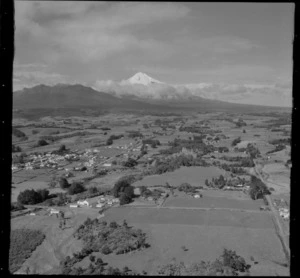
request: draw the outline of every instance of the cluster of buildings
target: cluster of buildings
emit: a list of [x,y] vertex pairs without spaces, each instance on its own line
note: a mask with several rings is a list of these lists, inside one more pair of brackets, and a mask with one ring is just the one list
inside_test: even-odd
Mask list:
[[78,200],[77,203],[73,204],[70,204],[70,208],[87,207],[91,207],[102,208],[106,206],[118,205],[119,204],[119,200],[118,198],[114,198],[110,196],[102,196],[104,197],[100,197],[97,201],[97,203],[89,201],[90,200]]

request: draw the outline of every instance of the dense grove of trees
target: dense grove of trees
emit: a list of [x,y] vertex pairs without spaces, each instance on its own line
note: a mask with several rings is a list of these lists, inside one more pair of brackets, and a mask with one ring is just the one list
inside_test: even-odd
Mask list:
[[263,199],[265,195],[267,195],[271,194],[271,193],[267,186],[258,178],[254,176],[251,176],[250,188],[249,193],[250,197],[254,200],[259,199]]
[[82,261],[81,256],[85,255],[81,253],[76,253],[76,255],[71,258],[68,256],[62,261],[60,262],[61,274],[64,275],[117,275],[115,276],[142,275],[131,270],[127,267],[124,267],[121,271],[121,269],[109,266],[108,263],[104,263],[102,259],[100,258],[95,259],[95,256],[91,255],[89,256],[90,262],[88,268],[74,267],[76,263]]
[[225,179],[223,175],[221,175],[217,178],[212,178],[212,179],[210,183],[206,178],[205,183],[205,184],[207,187],[211,187],[221,189],[227,186],[233,187],[239,184],[245,185],[246,184],[246,180],[243,178],[238,177],[237,179]]
[[71,195],[77,194],[82,192],[85,191],[85,188],[81,182],[73,182],[71,186],[69,187],[68,188],[68,194]]
[[44,146],[48,145],[48,142],[46,140],[42,139],[38,140],[38,141],[36,145],[37,147]]
[[21,164],[25,163],[26,157],[27,157],[26,153],[22,153],[19,155],[14,155],[12,158],[12,163],[17,164]]
[[17,199],[18,203],[26,205],[32,205],[43,202],[44,201],[49,198],[49,191],[45,189],[40,189],[36,191],[32,189],[27,189],[21,192],[20,192]]
[[254,167],[255,165],[252,158],[247,157],[243,157],[239,156],[235,157],[228,157],[224,156],[220,158],[223,160],[232,162],[236,162],[238,163],[231,164],[228,166],[235,167]]
[[130,203],[135,196],[134,193],[134,187],[130,185],[133,181],[133,177],[132,176],[126,177],[126,176],[120,179],[116,182],[112,191],[113,196],[120,199],[120,205],[122,205]]
[[166,172],[170,172],[174,171],[182,166],[188,166],[186,167],[195,166],[208,166],[208,164],[203,160],[199,157],[194,158],[194,157],[190,155],[186,155],[182,154],[175,157],[169,157],[161,159],[156,161],[156,165],[150,170],[151,174],[162,174]]
[[175,138],[174,141],[168,143],[171,147],[165,150],[161,150],[160,153],[163,154],[172,154],[180,152],[184,146],[187,149],[195,151],[200,152],[204,155],[214,151],[215,147],[211,145],[207,145],[203,142],[201,138],[195,138],[194,136],[194,140],[190,140],[180,139]]
[[199,263],[193,263],[189,265],[185,265],[185,263],[181,262],[177,263],[174,261],[166,265],[161,266],[158,270],[158,275],[173,276],[230,276],[249,275],[249,270],[251,267],[251,265],[247,264],[244,258],[236,254],[236,252],[231,250],[224,249],[223,254],[219,258],[212,262],[208,262],[202,261]]
[[66,189],[70,187],[71,186],[67,180],[66,178],[62,177],[59,179],[59,185],[61,189]]
[[135,159],[131,158],[128,158],[127,161],[126,160],[123,164],[123,166],[130,168],[131,168],[135,167],[138,163]]
[[197,188],[192,186],[188,183],[181,183],[183,184],[179,185],[178,190],[181,191],[182,191],[188,194],[189,193],[195,193],[197,192]]
[[230,165],[225,163],[221,163],[218,161],[213,161],[212,165],[219,167],[224,170],[230,172],[234,174],[239,175],[247,174],[247,170],[246,172],[239,164],[233,164],[235,165],[230,164]]
[[276,145],[275,148],[275,149],[269,151],[265,154],[269,154],[277,152],[282,150],[286,148],[287,147],[283,144],[278,144],[280,145]]
[[235,121],[236,127],[240,128],[239,127],[247,126],[246,122],[244,122],[240,117],[236,123]]
[[152,148],[156,148],[157,146],[161,145],[160,141],[159,140],[151,139],[146,139],[142,140],[143,145],[147,144],[151,145]]
[[138,250],[149,247],[149,245],[146,241],[146,234],[140,229],[134,229],[133,227],[129,227],[125,220],[122,225],[112,222],[108,224],[106,221],[99,221],[97,218],[92,220],[89,218],[74,232],[74,237],[78,239],[83,241],[84,246],[83,249],[86,250],[86,256],[94,252],[100,252],[103,254],[108,254],[112,253],[117,254],[123,254],[134,250]]
[[9,269],[12,274],[17,271],[36,248],[38,246],[44,241],[45,235],[41,231],[29,229],[16,229],[11,231],[10,241],[9,260]]
[[139,189],[140,187],[141,196],[145,198],[152,197],[153,199],[154,200],[158,200],[161,196],[163,192],[164,194],[164,191],[159,189],[155,189],[151,190],[149,189],[145,186],[140,186]]
[[141,132],[137,131],[127,131],[128,133],[128,137],[131,138],[143,138],[143,134]]
[[11,211],[17,211],[25,209],[25,207],[21,204],[17,202],[16,203],[12,203],[11,206]]
[[285,145],[290,145],[291,143],[291,138],[283,138],[279,139],[276,139],[269,141],[269,144],[276,145],[282,144]]

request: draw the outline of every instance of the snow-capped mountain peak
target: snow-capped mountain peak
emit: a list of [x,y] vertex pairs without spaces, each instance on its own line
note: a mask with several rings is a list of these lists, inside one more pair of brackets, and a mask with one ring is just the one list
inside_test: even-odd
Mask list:
[[130,84],[141,84],[146,86],[151,84],[156,83],[162,84],[163,82],[157,80],[151,77],[144,73],[140,72],[139,72],[127,80]]

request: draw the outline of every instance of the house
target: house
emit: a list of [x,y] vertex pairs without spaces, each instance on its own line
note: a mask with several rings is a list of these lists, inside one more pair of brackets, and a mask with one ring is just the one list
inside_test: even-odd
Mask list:
[[89,202],[86,200],[82,201],[77,201],[77,204],[80,206],[90,206]]
[[115,203],[119,203],[120,202],[118,198],[115,198],[111,200],[113,201],[111,202]]
[[104,163],[103,166],[106,167],[111,167],[113,165],[110,163]]
[[108,205],[112,205],[112,201],[108,201],[107,203]]
[[141,195],[141,191],[140,188],[134,188],[134,194],[138,196]]
[[195,194],[194,197],[195,198],[200,198],[200,195],[199,194]]
[[70,208],[77,208],[78,206],[78,204],[70,204]]
[[285,219],[289,219],[290,215],[290,213],[288,209],[286,208],[280,208],[279,211],[280,216]]
[[55,209],[51,209],[50,211],[50,215],[55,214],[59,214],[60,211]]

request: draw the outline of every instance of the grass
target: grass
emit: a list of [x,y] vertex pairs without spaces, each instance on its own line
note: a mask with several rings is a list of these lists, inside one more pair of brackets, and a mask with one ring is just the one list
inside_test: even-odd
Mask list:
[[19,269],[25,261],[26,259],[30,257],[31,253],[44,241],[45,236],[42,232],[37,230],[23,229],[15,229],[17,230],[12,230],[11,235],[9,255],[9,269],[12,274]]

